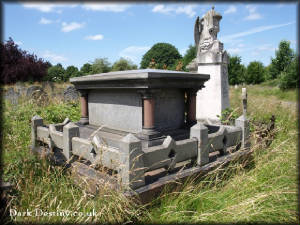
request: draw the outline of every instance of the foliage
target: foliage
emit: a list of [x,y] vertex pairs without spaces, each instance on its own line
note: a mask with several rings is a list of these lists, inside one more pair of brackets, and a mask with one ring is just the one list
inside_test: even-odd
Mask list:
[[65,70],[61,64],[59,62],[57,65],[53,66],[48,69],[47,76],[46,75],[45,80],[50,81],[57,82],[61,82],[66,80],[65,77]]
[[270,79],[274,79],[278,77],[280,73],[285,71],[290,63],[291,63],[295,55],[294,51],[290,48],[290,42],[285,40],[282,40],[279,44],[279,48],[275,53],[275,58],[271,58],[271,62],[269,70],[268,78]]
[[46,76],[47,72],[47,68],[49,67],[50,63],[44,61],[40,58],[38,59],[36,55],[29,53],[20,49],[17,44],[15,44],[11,37],[5,44],[0,43],[0,52],[1,56],[0,67],[0,82],[6,84],[14,83],[18,81],[40,81]]
[[80,69],[80,71],[82,74],[83,75],[87,75],[92,73],[92,65],[89,63],[85,63]]
[[111,70],[111,64],[108,60],[107,58],[97,58],[97,60],[96,58],[92,64],[92,74],[103,73],[110,72]]
[[247,84],[258,84],[264,81],[265,79],[265,69],[262,63],[258,61],[253,61],[252,63],[251,61],[247,67],[246,76],[245,75],[245,80]]
[[244,82],[245,80],[246,67],[242,64],[241,63],[241,57],[239,56],[230,56],[229,54],[228,74],[229,84],[231,85],[240,84]]
[[221,115],[218,115],[216,116],[220,118],[222,124],[227,125],[234,125],[235,118],[236,120],[239,116],[238,111],[237,113],[238,108],[234,109],[230,108],[227,108],[221,112]]
[[150,50],[147,51],[142,58],[142,60],[140,66],[142,68],[147,68],[153,59],[155,61],[156,65],[155,69],[163,69],[164,65],[167,65],[164,67],[170,68],[175,65],[176,61],[177,60],[182,58],[182,57],[176,48],[172,45],[168,43],[158,43],[154,45],[153,45]]
[[[171,193],[167,188],[161,198],[156,200],[149,206],[151,214],[151,220],[147,223],[198,223],[209,224],[222,223],[226,224],[247,223],[297,223],[298,219],[298,184],[297,179],[298,175],[297,170],[297,145],[298,141],[296,101],[294,108],[289,106],[280,105],[281,100],[271,95],[264,98],[257,94],[257,88],[264,89],[257,85],[255,85],[248,89],[248,116],[250,119],[250,125],[263,121],[266,122],[265,118],[269,119],[271,115],[275,113],[276,120],[275,125],[275,138],[270,146],[264,147],[255,139],[255,135],[256,130],[253,130],[251,138],[253,154],[245,161],[231,163],[226,167],[220,167],[216,170],[212,171],[206,176],[197,182],[193,179],[182,184],[181,189],[177,189],[175,193]],[[238,113],[242,112],[240,97],[241,89],[236,89],[232,88],[230,93],[231,99],[231,107],[235,108],[239,107]]]
[[68,66],[65,71],[64,80],[64,81],[68,81],[69,79],[69,78],[81,76],[81,72],[79,71],[77,67],[73,66]]
[[188,49],[182,59],[183,67],[185,71],[187,69],[185,69],[188,64],[195,58],[196,58],[196,49],[195,45],[189,45]]
[[298,88],[299,86],[299,57],[295,57],[285,70],[280,73],[280,81],[279,85],[280,89],[284,90],[292,88]]
[[137,65],[133,64],[133,62],[131,62],[131,61],[121,57],[119,60],[114,63],[112,67],[112,71],[120,71],[129,70],[133,70],[137,69]]

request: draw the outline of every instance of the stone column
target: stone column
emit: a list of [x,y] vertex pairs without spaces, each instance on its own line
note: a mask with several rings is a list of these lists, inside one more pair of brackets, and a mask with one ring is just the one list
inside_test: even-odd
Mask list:
[[88,112],[88,92],[85,90],[79,90],[80,94],[81,111],[81,117],[79,121],[79,123],[83,124],[84,125],[89,123]]
[[142,93],[143,105],[143,130],[148,131],[153,131],[155,126],[155,118],[154,120],[155,112],[155,101],[153,95],[154,94],[149,91],[147,91]]
[[196,102],[197,90],[192,89],[188,89],[190,90],[187,90],[187,107],[188,105],[187,114],[187,125],[190,126],[191,126],[197,123],[196,116]]

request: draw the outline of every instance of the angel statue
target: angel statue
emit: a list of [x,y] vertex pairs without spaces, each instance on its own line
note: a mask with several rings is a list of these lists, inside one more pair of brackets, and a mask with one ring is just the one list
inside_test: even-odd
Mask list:
[[203,58],[206,52],[222,52],[223,50],[223,44],[218,40],[217,39],[217,34],[219,31],[219,22],[222,18],[222,16],[218,13],[214,11],[214,7],[212,7],[212,9],[205,14],[201,20],[198,16],[195,22],[194,29],[194,37],[197,55],[196,54],[196,59],[194,59],[188,67],[192,69],[201,58],[202,57]]

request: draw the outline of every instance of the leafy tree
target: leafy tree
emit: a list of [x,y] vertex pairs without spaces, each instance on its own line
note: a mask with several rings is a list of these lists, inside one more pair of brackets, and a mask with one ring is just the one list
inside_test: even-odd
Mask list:
[[279,47],[278,49],[275,53],[276,58],[271,58],[271,62],[270,66],[268,70],[269,73],[267,77],[270,79],[274,79],[278,77],[281,72],[285,71],[288,66],[292,61],[295,56],[295,55],[294,51],[290,48],[290,42],[285,40],[283,40],[279,43]]
[[0,43],[0,59],[1,57],[0,64],[0,82],[5,84],[14,83],[18,81],[41,81],[47,74],[47,69],[50,63],[48,62],[44,62],[44,60],[40,58],[38,59],[36,55],[30,54],[26,51],[20,49],[17,44],[15,44],[11,37],[5,44]]
[[92,69],[91,74],[104,73],[111,71],[111,65],[107,58],[98,58],[96,59],[95,59],[92,65]]
[[242,64],[241,63],[241,57],[239,56],[230,56],[229,54],[228,74],[229,82],[230,85],[240,84],[244,82],[245,78],[246,69],[244,65]]
[[185,69],[188,64],[196,57],[196,49],[195,45],[189,45],[189,47],[184,56],[183,57],[182,61],[184,70],[187,70]]
[[245,80],[247,84],[258,84],[264,81],[265,79],[265,69],[262,63],[258,61],[253,61],[252,63],[251,61],[247,67],[246,76],[245,75]]
[[80,74],[78,68],[74,66],[68,66],[65,71],[64,80],[64,81],[68,81],[70,79],[68,78],[80,76]]
[[133,64],[133,62],[131,62],[131,61],[121,57],[119,60],[114,63],[112,67],[112,71],[117,71],[132,70],[137,69],[137,65]]
[[57,65],[53,66],[48,69],[48,72],[46,80],[51,81],[58,82],[65,81],[65,71],[61,64],[59,62]]
[[92,65],[90,63],[86,63],[80,68],[80,71],[83,75],[87,75],[92,73]]
[[154,45],[153,45],[151,49],[146,52],[145,54],[142,58],[141,64],[141,68],[147,68],[153,59],[155,61],[157,70],[158,69],[163,69],[164,65],[165,64],[168,69],[175,65],[176,61],[177,60],[182,58],[182,57],[176,48],[172,45],[168,43],[158,43]]
[[294,88],[298,88],[299,86],[299,57],[295,57],[292,61],[290,65],[288,65],[285,71],[281,72],[279,79],[280,80],[279,85],[280,89],[284,90],[287,89]]

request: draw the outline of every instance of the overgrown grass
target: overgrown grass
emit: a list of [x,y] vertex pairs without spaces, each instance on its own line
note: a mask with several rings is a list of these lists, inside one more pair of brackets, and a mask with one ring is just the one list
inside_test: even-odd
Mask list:
[[[43,160],[38,160],[29,153],[31,130],[30,120],[35,115],[40,115],[47,124],[62,122],[67,116],[73,121],[78,121],[80,116],[78,103],[64,103],[58,100],[53,100],[43,106],[38,106],[33,102],[25,101],[18,105],[13,105],[6,103],[4,107],[4,115],[3,162],[4,171],[3,180],[12,182],[16,185],[8,205],[10,209],[14,209],[19,212],[31,211],[33,215],[37,212],[59,212],[66,211],[83,213],[82,216],[26,216],[24,217],[18,216],[10,218],[16,222],[32,222],[36,223],[45,222],[76,222],[80,223],[85,222],[103,222],[117,223],[135,221],[142,213],[141,206],[137,207],[135,203],[127,199],[121,194],[110,191],[104,196],[92,196],[86,193],[75,185],[72,180],[70,174],[61,168],[52,166]],[[96,214],[92,217],[93,209]]]
[[[12,217],[12,221],[37,223],[46,222],[100,222],[123,223],[132,221],[139,222],[165,223],[172,222],[210,222],[219,223],[252,222],[270,222],[293,223],[298,222],[297,211],[297,147],[298,135],[296,103],[290,104],[281,104],[282,99],[289,101],[296,99],[296,91],[291,91],[287,94],[272,88],[267,88],[259,86],[248,86],[248,112],[251,123],[253,134],[257,128],[256,124],[260,122],[268,122],[273,113],[276,117],[275,137],[269,148],[257,141],[254,134],[252,138],[253,157],[248,159],[248,165],[243,162],[235,162],[224,168],[219,168],[196,182],[187,182],[172,193],[167,192],[147,206],[140,206],[127,199],[120,193],[109,192],[105,195],[93,196],[89,195],[75,185],[67,172],[61,168],[51,166],[47,162],[38,160],[29,153],[30,137],[30,118],[38,113],[47,123],[53,123],[62,122],[67,116],[73,121],[79,120],[79,107],[78,103],[69,104],[53,99],[42,106],[39,106],[33,102],[24,102],[15,106],[5,103],[3,117],[4,121],[3,142],[4,180],[15,184],[8,206],[20,212],[28,210],[33,211],[37,209],[49,212],[66,210],[82,212],[96,212],[96,216],[76,216],[62,217],[58,216],[22,217]],[[237,112],[241,113],[241,89],[231,89],[230,92],[232,108],[237,108]]]

